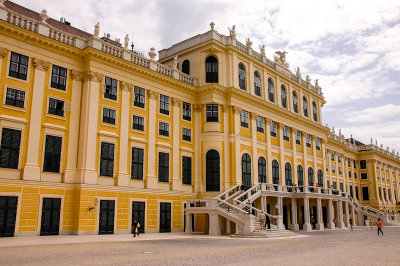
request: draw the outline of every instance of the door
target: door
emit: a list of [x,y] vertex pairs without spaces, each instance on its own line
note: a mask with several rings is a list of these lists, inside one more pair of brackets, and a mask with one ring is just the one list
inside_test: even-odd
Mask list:
[[215,150],[211,150],[207,152],[206,157],[206,191],[220,191],[220,160],[219,153]]
[[251,160],[250,156],[246,153],[242,156],[242,182],[247,189],[251,187]]
[[60,221],[60,217],[61,199],[59,198],[43,198],[42,212],[41,227],[40,235],[44,236],[49,235],[58,235],[59,233]]
[[324,206],[322,208],[323,219],[324,227],[327,227],[327,208],[328,207]]
[[99,229],[99,234],[113,234],[114,232],[114,221],[115,205],[115,201],[113,200],[101,200],[100,203],[100,208]]
[[288,231],[288,209],[286,205],[283,205],[283,222],[285,226],[285,227]]
[[159,231],[160,233],[165,232],[171,232],[171,203],[160,203],[160,227]]
[[13,237],[14,235],[15,229],[16,215],[17,209],[18,197],[17,197],[0,196],[0,237]]
[[140,223],[139,232],[140,233],[144,233],[145,231],[145,202],[139,202],[133,201],[132,204],[132,224],[135,219]]

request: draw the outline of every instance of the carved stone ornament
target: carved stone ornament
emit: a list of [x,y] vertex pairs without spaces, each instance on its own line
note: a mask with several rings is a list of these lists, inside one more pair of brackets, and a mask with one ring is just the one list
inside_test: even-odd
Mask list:
[[232,110],[234,114],[239,114],[241,110],[242,109],[236,106],[232,106]]
[[227,109],[226,105],[221,105],[221,108],[224,113]]
[[311,82],[311,77],[310,79],[309,75],[306,75],[306,82],[309,83]]
[[99,37],[100,25],[98,21],[95,25],[94,34],[95,37]]
[[124,48],[127,49],[129,44],[129,36],[130,35],[126,34],[125,38],[124,42],[125,40],[124,44]]
[[230,35],[231,38],[236,39],[236,34],[237,36],[235,28],[237,27],[234,25],[233,24],[232,30],[229,26],[228,28]]
[[121,89],[125,91],[129,91],[128,92],[132,91],[133,87],[133,84],[126,82],[122,81],[121,84]]
[[201,112],[203,108],[203,105],[202,104],[198,104],[193,106],[193,110],[196,112]]
[[5,48],[0,47],[0,57],[3,58],[7,55],[8,50]]
[[259,45],[260,51],[261,56],[264,57],[265,57],[265,45]]
[[319,86],[318,79],[316,79],[315,82],[315,87],[318,88]]
[[172,98],[172,103],[175,107],[176,106],[180,107],[182,102],[181,100],[174,98]]
[[86,71],[84,75],[84,80],[86,81],[90,81],[88,80],[97,82],[101,83],[104,78],[104,75],[101,74],[93,71]]
[[154,61],[155,61],[155,57],[157,56],[157,52],[156,54],[155,49],[153,46],[151,49],[150,47],[150,52],[148,52],[148,54],[151,60]]
[[46,20],[50,17],[47,15],[47,11],[45,8],[40,14],[41,20],[42,22],[46,22]]
[[301,74],[300,69],[301,68],[297,67],[296,72],[296,76],[299,78],[301,78]]
[[215,23],[213,22],[210,23],[211,30],[214,30]]
[[82,81],[84,78],[84,73],[80,71],[72,70],[70,72],[71,77],[73,80]]
[[252,112],[250,112],[250,116],[252,120],[253,120],[257,119],[258,115],[256,113]]
[[34,68],[38,70],[47,71],[50,65],[50,63],[46,61],[36,58],[33,58],[33,64]]
[[252,46],[252,42],[249,37],[247,38],[246,39],[246,46],[249,48],[253,47]]
[[159,95],[159,93],[151,90],[148,90],[148,94],[149,98],[154,100],[158,99]]
[[173,69],[178,70],[178,62],[179,64],[178,56],[175,56],[173,60],[174,63],[173,68]]

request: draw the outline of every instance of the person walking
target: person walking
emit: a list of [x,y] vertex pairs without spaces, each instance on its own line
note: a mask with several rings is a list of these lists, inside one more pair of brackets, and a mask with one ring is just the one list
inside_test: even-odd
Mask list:
[[261,226],[261,230],[264,230],[265,228],[265,216],[264,212],[260,212],[259,217],[259,222]]
[[349,222],[351,229],[352,232],[353,230],[353,221],[352,217],[350,217]]
[[368,218],[366,218],[365,221],[366,230],[368,230],[369,222]]
[[383,224],[383,223],[381,219],[379,218],[378,217],[377,224],[377,229],[378,235],[379,237],[379,233],[380,231],[383,237],[383,230],[382,232]]
[[267,214],[266,216],[265,223],[266,226],[269,226],[266,228],[271,229],[270,218]]
[[136,237],[136,234],[139,238],[139,232],[140,224],[135,218],[132,224],[132,227],[133,237]]
[[369,221],[369,223],[370,229],[373,230],[373,222],[371,218]]

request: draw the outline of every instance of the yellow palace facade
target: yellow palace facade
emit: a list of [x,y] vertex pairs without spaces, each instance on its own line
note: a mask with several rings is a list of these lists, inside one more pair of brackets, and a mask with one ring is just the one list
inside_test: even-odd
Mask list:
[[[155,61],[156,54],[153,47],[149,53],[149,59],[130,49],[128,36],[123,45],[107,36],[99,38],[99,23],[91,34],[70,26],[68,22],[49,18],[46,11],[37,13],[8,1],[0,0],[0,236],[128,233],[133,219],[138,219],[144,232],[184,231],[185,224],[192,223],[191,230],[206,232],[208,223],[214,222],[208,214],[200,213],[185,217],[185,206],[199,199],[211,199],[242,183],[249,188],[259,184],[274,184],[281,187],[306,186],[331,189],[347,193],[358,204],[380,210],[397,212],[400,175],[400,156],[371,142],[366,145],[344,137],[322,124],[321,109],[325,102],[319,83],[311,84],[308,75],[304,81],[299,70],[295,75],[289,71],[284,52],[279,52],[273,62],[266,58],[263,46],[259,52],[254,51],[250,40],[244,45],[237,41],[234,28],[227,37],[215,31],[213,22],[210,30],[159,52],[159,61]],[[254,204],[268,206],[269,213],[276,213],[273,203],[259,198]],[[216,221],[227,231],[228,217],[219,217]],[[287,227],[295,220],[293,214],[283,222]]]

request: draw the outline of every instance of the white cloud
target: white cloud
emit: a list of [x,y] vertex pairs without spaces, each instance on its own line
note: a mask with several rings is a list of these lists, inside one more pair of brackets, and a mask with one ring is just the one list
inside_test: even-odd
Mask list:
[[348,122],[369,123],[373,122],[377,122],[381,123],[382,121],[386,121],[390,118],[400,123],[400,105],[388,104],[372,108],[368,108],[363,110],[351,112],[346,114],[348,115],[343,119]]

